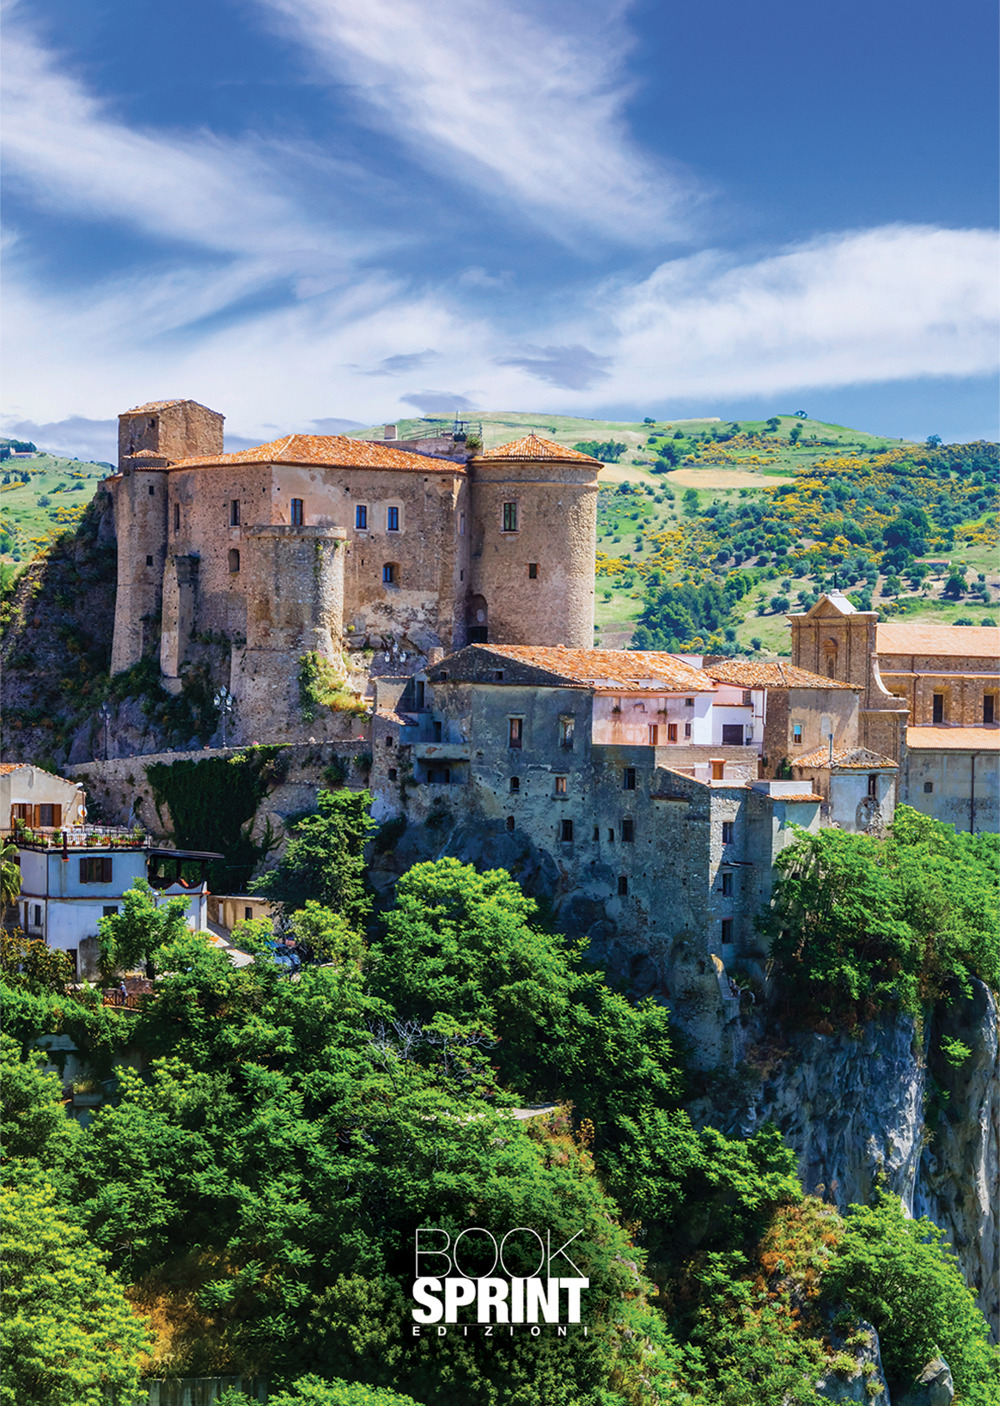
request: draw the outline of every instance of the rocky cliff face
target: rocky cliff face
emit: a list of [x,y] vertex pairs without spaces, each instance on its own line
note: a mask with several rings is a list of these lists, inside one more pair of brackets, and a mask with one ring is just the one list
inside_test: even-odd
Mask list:
[[[764,1122],[774,1122],[797,1152],[803,1187],[834,1201],[839,1208],[869,1200],[881,1175],[914,1216],[926,1215],[945,1231],[996,1337],[1000,1336],[1000,1306],[997,1199],[1000,1170],[1000,1085],[998,1081],[998,1015],[996,999],[982,983],[974,981],[972,995],[942,1007],[921,1033],[909,1016],[877,1022],[855,1036],[796,1033],[779,1053],[772,1044],[759,1087],[737,1097],[704,1099],[693,1111],[700,1121],[721,1121],[729,1131],[747,1135]],[[962,1042],[972,1053],[959,1063],[950,1063],[942,1051],[947,1040]],[[761,1046],[747,1052],[751,1063],[764,1053]]]

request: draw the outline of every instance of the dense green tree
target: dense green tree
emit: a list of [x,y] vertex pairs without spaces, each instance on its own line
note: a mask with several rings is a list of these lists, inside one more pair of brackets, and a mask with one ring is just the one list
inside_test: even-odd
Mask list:
[[909,1219],[897,1197],[883,1193],[872,1207],[851,1206],[836,1251],[824,1277],[823,1292],[831,1303],[845,1302],[874,1325],[879,1334],[885,1370],[893,1392],[905,1390],[929,1360],[940,1353],[952,1369],[958,1400],[969,1406],[995,1406],[1000,1394],[1000,1352],[990,1344],[988,1326],[961,1274],[954,1256],[944,1247],[942,1232],[925,1218]]
[[958,836],[951,827],[899,806],[891,834],[886,840],[829,829],[811,835],[804,833],[777,858],[778,877],[770,911],[761,918],[762,929],[771,935],[771,955],[781,977],[788,1016],[808,1022],[831,1017],[852,1022],[891,1006],[916,1013],[922,1000],[942,996],[953,981],[968,989],[969,976],[976,975],[996,988],[1000,979],[997,948],[997,836]]
[[182,896],[158,901],[155,892],[145,880],[138,880],[123,896],[121,911],[100,920],[98,927],[98,946],[101,971],[106,977],[118,972],[129,972],[142,965],[155,967],[154,954],[161,948],[183,939],[188,934],[187,919],[188,901]]
[[0,1317],[0,1401],[5,1406],[136,1406],[140,1399],[139,1358],[150,1340],[143,1321],[134,1314],[115,1275],[106,1270],[104,1254],[57,1207],[53,1190],[44,1186],[14,1186],[0,1192],[2,1211],[2,1313]]
[[67,953],[49,947],[43,939],[27,937],[20,928],[14,930],[0,929],[0,973],[8,987],[37,992],[50,991],[63,993],[74,974],[73,964]]
[[311,900],[324,905],[356,927],[363,923],[372,905],[365,884],[364,845],[370,834],[377,827],[370,817],[371,795],[367,792],[321,790],[317,794],[317,812],[297,820],[283,857],[275,867],[252,881],[250,891],[268,898],[279,905],[285,920]]
[[2,1098],[2,1150],[4,1182],[25,1185],[46,1181],[62,1188],[72,1175],[72,1159],[79,1130],[78,1125],[66,1117],[61,1082],[57,1074],[44,1072],[39,1068],[45,1057],[40,1051],[33,1051],[25,1058],[18,1042],[4,1032],[0,1037],[0,1094]]

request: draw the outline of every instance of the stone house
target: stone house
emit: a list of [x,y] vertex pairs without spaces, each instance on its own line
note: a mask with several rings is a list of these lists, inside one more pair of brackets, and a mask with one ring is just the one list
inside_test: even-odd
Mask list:
[[588,647],[592,642],[598,460],[533,435],[478,454],[421,452],[391,442],[299,434],[235,453],[223,453],[222,416],[189,400],[150,402],[120,416],[119,471],[105,483],[113,498],[118,549],[118,580],[112,671],[120,672],[151,652],[158,656],[164,686],[177,693],[200,641],[222,644],[226,663],[212,683],[226,683],[237,700],[236,732],[248,738],[296,715],[298,663],[313,651],[341,670],[343,648],[372,648],[427,660],[475,640]]
[[859,612],[841,592],[830,592],[804,614],[791,616],[793,664],[861,686],[860,743],[900,765],[899,801],[961,830],[1000,831],[1000,629],[995,627],[941,626],[891,621],[879,623],[874,612]]
[[28,763],[0,763],[0,831],[7,832],[16,824],[32,829],[58,828],[80,824],[86,817],[85,798],[83,786]]
[[[795,835],[794,825],[815,831],[821,825],[824,797],[811,774],[785,781],[759,779],[759,742],[714,744],[713,705],[720,687],[708,672],[670,654],[473,644],[411,677],[377,680],[371,784],[376,818],[422,822],[440,838],[441,852],[460,852],[470,831],[494,860],[518,873],[542,868],[545,895],[562,929],[588,938],[595,957],[615,976],[627,977],[636,989],[663,994],[707,1065],[722,1058],[738,1006],[727,973],[738,966],[760,973],[766,954],[754,920],[772,892],[774,857]],[[858,700],[855,690],[832,690],[838,699]]]
[[734,736],[742,726],[747,741],[756,745],[763,776],[777,777],[800,757],[820,747],[827,747],[832,736],[835,749],[856,745],[859,739],[859,706],[860,684],[834,680],[781,661],[757,661],[706,658],[703,667],[717,685],[713,714],[714,719],[713,742]]

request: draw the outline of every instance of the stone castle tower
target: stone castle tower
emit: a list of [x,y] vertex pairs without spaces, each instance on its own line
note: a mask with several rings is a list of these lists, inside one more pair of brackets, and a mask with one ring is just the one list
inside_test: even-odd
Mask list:
[[115,673],[156,652],[165,688],[178,692],[198,639],[229,642],[229,676],[216,678],[235,694],[245,729],[263,735],[272,720],[296,714],[298,661],[312,651],[340,668],[344,650],[373,649],[419,662],[474,641],[591,647],[593,636],[598,460],[532,435],[472,457],[434,441],[434,453],[338,436],[294,435],[238,453],[223,453],[222,416],[190,400],[152,402],[120,416],[119,472],[107,482],[114,498],[118,553],[118,581],[112,666]]

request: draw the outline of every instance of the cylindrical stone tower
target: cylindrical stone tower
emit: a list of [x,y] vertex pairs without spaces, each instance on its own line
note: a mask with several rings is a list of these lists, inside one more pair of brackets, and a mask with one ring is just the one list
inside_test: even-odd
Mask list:
[[232,690],[237,700],[242,734],[248,739],[293,730],[300,721],[299,671],[304,657],[312,652],[340,669],[343,630],[345,529],[340,527],[258,525],[245,534],[245,572],[247,591],[247,643],[242,655],[233,654]]
[[533,434],[478,455],[470,464],[472,511],[471,574],[465,641],[589,648],[593,646],[596,528],[599,461]]

